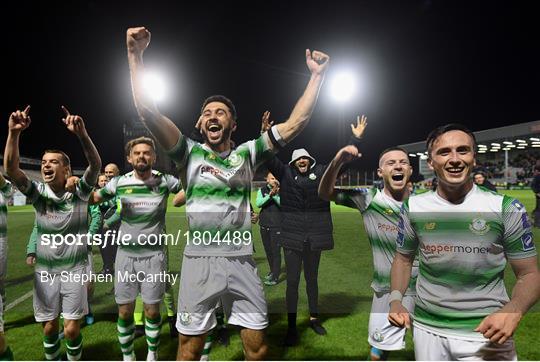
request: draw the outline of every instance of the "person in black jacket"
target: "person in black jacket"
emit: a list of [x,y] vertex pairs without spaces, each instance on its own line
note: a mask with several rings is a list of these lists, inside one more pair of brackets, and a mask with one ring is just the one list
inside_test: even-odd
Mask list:
[[329,202],[323,200],[318,197],[318,190],[319,182],[326,168],[322,165],[318,165],[305,149],[298,149],[293,152],[292,158],[288,166],[275,157],[267,162],[266,166],[270,171],[280,182],[280,191],[282,218],[281,236],[280,240],[284,250],[287,277],[286,300],[288,315],[288,331],[285,340],[287,346],[298,344],[298,333],[296,327],[296,317],[298,298],[298,288],[303,263],[310,315],[310,327],[321,336],[327,333],[318,318],[318,273],[321,251],[334,249],[334,242],[332,234],[333,228]]
[[474,183],[479,186],[481,186],[495,192],[497,192],[497,190],[495,186],[488,180],[485,173],[481,171],[476,171],[473,176]]
[[279,281],[279,277],[281,269],[280,231],[281,223],[280,205],[279,182],[269,171],[266,178],[266,185],[260,188],[257,193],[256,206],[261,208],[259,216],[260,233],[269,265],[270,271],[264,280],[264,284],[269,286],[276,285]]

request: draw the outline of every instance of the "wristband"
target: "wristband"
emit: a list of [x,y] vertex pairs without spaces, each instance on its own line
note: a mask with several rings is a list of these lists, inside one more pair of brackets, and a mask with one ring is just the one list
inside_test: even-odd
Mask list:
[[403,297],[402,293],[398,290],[393,290],[390,294],[389,300],[389,304],[393,302],[394,301],[402,301]]

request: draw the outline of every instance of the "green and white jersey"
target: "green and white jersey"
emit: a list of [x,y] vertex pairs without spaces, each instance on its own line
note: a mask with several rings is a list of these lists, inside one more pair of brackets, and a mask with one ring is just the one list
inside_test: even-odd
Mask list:
[[[357,188],[349,190],[339,190],[336,195],[336,203],[349,207],[358,209],[362,213],[364,225],[372,250],[374,271],[371,286],[374,291],[379,292],[390,292],[390,273],[392,264],[396,250],[396,241],[398,233],[398,229],[399,215],[402,202],[396,200],[374,187],[375,188]],[[406,294],[415,294],[415,284],[418,271],[417,261],[415,260],[409,285]]]
[[11,183],[6,180],[4,186],[0,190],[0,242],[5,242],[7,238],[7,199],[11,196],[13,192],[13,188]]
[[[83,176],[77,185],[74,193],[63,191],[57,194],[44,182],[31,181],[25,192],[35,210],[35,221],[37,225],[36,272],[46,271],[50,273],[59,273],[63,271],[73,271],[86,266],[87,262],[87,240],[86,236],[88,229],[88,200],[92,190]],[[57,242],[53,243],[55,236]]]
[[153,170],[151,177],[143,181],[135,176],[135,170],[114,178],[98,191],[99,195],[107,200],[117,197],[117,201],[120,211],[121,224],[119,230],[119,235],[130,235],[130,240],[123,243],[121,236],[119,247],[130,256],[149,256],[165,249],[165,242],[159,242],[159,236],[165,234],[165,217],[169,194],[179,192],[181,188],[179,180],[173,176]]
[[402,206],[397,243],[397,251],[404,254],[419,253],[420,265],[416,287],[417,297],[414,318],[418,327],[430,330],[440,335],[447,335],[472,340],[485,340],[481,334],[473,331],[484,317],[504,306],[509,300],[503,280],[507,259],[520,259],[537,256],[530,223],[524,206],[517,200],[474,185],[461,204],[453,204],[442,198],[434,191],[410,197]]
[[186,207],[190,236],[186,243],[184,254],[190,256],[232,256],[251,255],[253,251],[250,214],[251,181],[257,167],[274,155],[266,132],[257,139],[246,142],[240,145],[224,158],[210,149],[207,145],[198,143],[182,135],[178,143],[169,153],[180,171],[186,194]]

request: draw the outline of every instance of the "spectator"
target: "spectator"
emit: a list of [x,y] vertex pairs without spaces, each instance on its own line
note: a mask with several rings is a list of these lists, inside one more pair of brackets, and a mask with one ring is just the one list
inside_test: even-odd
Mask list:
[[480,171],[476,171],[478,172],[475,172],[473,177],[475,185],[481,186],[495,192],[497,192],[497,190],[495,186],[489,181],[484,173]]

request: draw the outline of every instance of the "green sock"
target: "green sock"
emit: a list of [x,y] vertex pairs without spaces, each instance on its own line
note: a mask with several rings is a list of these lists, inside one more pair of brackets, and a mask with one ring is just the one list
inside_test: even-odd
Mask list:
[[122,319],[119,317],[117,321],[118,340],[120,344],[121,350],[124,355],[131,355],[133,352],[133,345],[134,333],[135,327],[133,319],[127,320]]
[[0,355],[0,361],[13,361],[14,359],[14,357],[12,352],[9,346],[7,346],[7,347],[3,353],[1,354]]
[[59,338],[58,333],[56,333],[50,336],[44,336],[43,339],[43,344],[45,352],[45,358],[50,361],[53,360],[59,360],[60,356],[60,342]]
[[203,350],[201,354],[201,361],[208,361],[209,359],[209,355],[211,351],[212,345],[214,338],[214,334],[215,330],[208,334],[205,340],[205,342]]
[[154,319],[146,318],[145,323],[145,332],[149,351],[157,351],[160,342],[161,322],[161,317],[159,314],[158,317]]
[[70,361],[77,361],[81,359],[82,351],[82,335],[80,332],[79,334],[75,339],[71,340],[66,338],[65,340],[67,349],[67,359]]

